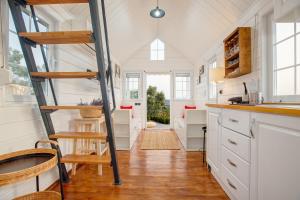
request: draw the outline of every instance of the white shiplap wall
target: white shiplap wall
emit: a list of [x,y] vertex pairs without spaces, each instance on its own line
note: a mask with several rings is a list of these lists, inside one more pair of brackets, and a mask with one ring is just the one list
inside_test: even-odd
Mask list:
[[[173,76],[174,72],[178,71],[193,72],[195,66],[187,58],[176,49],[172,46],[167,43],[165,45],[165,61],[150,61],[150,43],[153,41],[149,41],[148,43],[134,53],[126,62],[123,66],[123,71],[135,71],[142,72],[143,76],[147,73],[169,73]],[[173,127],[173,121],[175,117],[181,117],[183,110],[185,104],[194,104],[194,100],[192,99],[187,101],[183,100],[177,101],[176,100],[171,102],[171,127]],[[146,110],[146,106],[144,96],[145,91],[146,87],[142,86],[143,90],[142,92],[143,98],[137,101],[128,101],[124,100],[122,103],[126,105],[127,104],[142,103],[139,107],[135,106],[135,113],[139,113],[139,117],[141,118],[142,123],[142,127],[145,128]],[[145,84],[145,75],[142,80]],[[173,89],[171,84],[171,95]]]
[[[46,137],[46,132],[35,100],[27,104],[23,102],[18,102],[8,103],[5,99],[5,94],[3,88],[1,84],[0,89],[0,154],[11,152],[23,149],[33,148],[35,141]],[[88,68],[92,70],[96,70],[96,63],[94,53],[85,46],[73,45],[61,45],[53,47],[54,56],[51,59],[52,66],[51,67],[53,71],[84,71]],[[55,80],[54,83],[59,105],[74,105],[80,102],[80,98],[85,102],[89,102],[94,98],[100,98],[100,88],[97,81],[85,80]],[[0,200],[6,200],[35,191],[35,180],[32,179],[27,181],[3,187],[0,188]],[[69,122],[73,118],[79,117],[79,111],[59,111],[52,114],[53,123],[56,131],[67,131],[73,129]],[[47,188],[58,178],[56,168],[50,172],[43,174],[40,179],[41,185],[41,189]],[[72,21],[57,24],[56,30],[72,30]],[[63,141],[61,146],[63,153],[67,153],[72,149],[70,144]],[[120,105],[120,88],[116,92],[118,97],[117,101]],[[118,63],[114,61],[112,63]]]
[[222,37],[201,57],[201,63],[205,65],[206,72],[203,76],[204,81],[200,86],[196,86],[195,93],[195,100],[198,105],[204,106],[207,101],[208,103],[208,71],[207,67],[209,58],[216,56],[217,60],[217,66],[224,67],[224,62],[223,39],[232,31],[238,26],[248,26],[252,28],[252,72],[249,74],[238,78],[232,79],[227,79],[222,83],[218,84],[219,89],[223,89],[223,94],[219,96],[219,103],[228,103],[227,99],[234,96],[241,96],[244,90],[242,83],[246,81],[249,91],[262,91],[262,69],[266,67],[264,63],[265,56],[263,56],[263,50],[264,24],[263,22],[265,15],[272,11],[273,1],[271,0],[259,0],[248,9],[239,21],[231,27],[228,31],[224,33]]

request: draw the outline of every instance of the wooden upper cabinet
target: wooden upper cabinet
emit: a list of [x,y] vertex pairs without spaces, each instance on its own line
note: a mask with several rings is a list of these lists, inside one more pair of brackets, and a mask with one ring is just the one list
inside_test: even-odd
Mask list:
[[223,42],[224,42],[225,64],[225,78],[234,78],[239,77],[246,74],[251,73],[251,28],[249,27],[238,27],[235,31],[230,34]]

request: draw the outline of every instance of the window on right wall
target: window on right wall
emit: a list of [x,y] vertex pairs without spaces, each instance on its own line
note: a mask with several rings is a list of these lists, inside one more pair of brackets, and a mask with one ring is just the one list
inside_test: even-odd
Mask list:
[[[210,77],[208,77],[208,89],[209,93],[208,95],[210,100],[212,100],[216,99],[217,95],[217,86],[215,82],[211,81],[210,82]],[[213,69],[217,67],[217,65],[216,58],[214,57],[210,59],[208,63],[208,70],[211,69]]]
[[300,23],[295,21],[296,22],[273,22],[273,69],[273,99],[287,100],[296,99],[295,97],[300,96]]

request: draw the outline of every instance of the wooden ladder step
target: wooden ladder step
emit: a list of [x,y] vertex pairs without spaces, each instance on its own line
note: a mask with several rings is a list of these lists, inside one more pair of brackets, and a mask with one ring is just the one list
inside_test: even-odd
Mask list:
[[28,5],[38,5],[53,4],[66,4],[81,3],[87,3],[90,1],[88,0],[28,0],[26,1]]
[[58,133],[57,133],[49,135],[49,139],[93,139],[102,140],[106,140],[107,136],[107,135],[103,133],[89,132],[60,132]]
[[99,72],[31,72],[31,76],[33,77],[42,78],[48,78],[46,79],[53,78],[66,78],[64,79],[73,78],[96,78],[98,73]]
[[91,31],[65,31],[63,32],[21,32],[20,31],[19,36],[25,38],[38,44],[75,44],[92,43],[94,42],[93,38],[92,33]]
[[101,156],[97,155],[83,155],[70,154],[63,156],[61,159],[61,163],[70,163],[87,164],[110,164],[111,160],[111,158],[109,156],[105,155]]
[[40,109],[43,110],[96,110],[94,109],[98,110],[102,110],[103,107],[101,106],[40,106]]

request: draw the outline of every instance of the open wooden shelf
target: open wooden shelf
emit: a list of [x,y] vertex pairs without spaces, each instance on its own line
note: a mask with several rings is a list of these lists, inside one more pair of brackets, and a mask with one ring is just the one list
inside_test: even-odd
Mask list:
[[237,51],[237,52],[230,56],[224,59],[227,61],[233,60],[235,58],[239,57],[239,51]]
[[[251,73],[251,28],[249,27],[239,27],[229,35],[223,42],[224,42],[225,59],[225,78],[234,78],[239,77],[246,74]],[[236,64],[231,64],[234,63]]]
[[72,78],[96,78],[98,73],[99,72],[32,72],[30,73],[32,77],[47,78],[47,79],[52,78],[61,78],[65,79]]
[[61,163],[70,163],[87,164],[110,164],[111,160],[109,156],[91,155],[81,155],[73,154],[69,154],[64,156],[61,158]]
[[227,69],[235,68],[239,67],[239,62],[231,65],[229,65],[225,68]]
[[20,31],[19,36],[25,38],[38,44],[75,44],[92,43],[94,42],[91,31],[65,31],[63,32],[21,32]]
[[58,133],[54,133],[56,134],[49,135],[49,139],[91,139],[106,140],[107,136],[107,135],[103,133],[89,132],[60,132]]
[[66,4],[81,3],[87,3],[90,1],[88,0],[28,0],[26,1],[28,5],[38,5],[53,4]]

